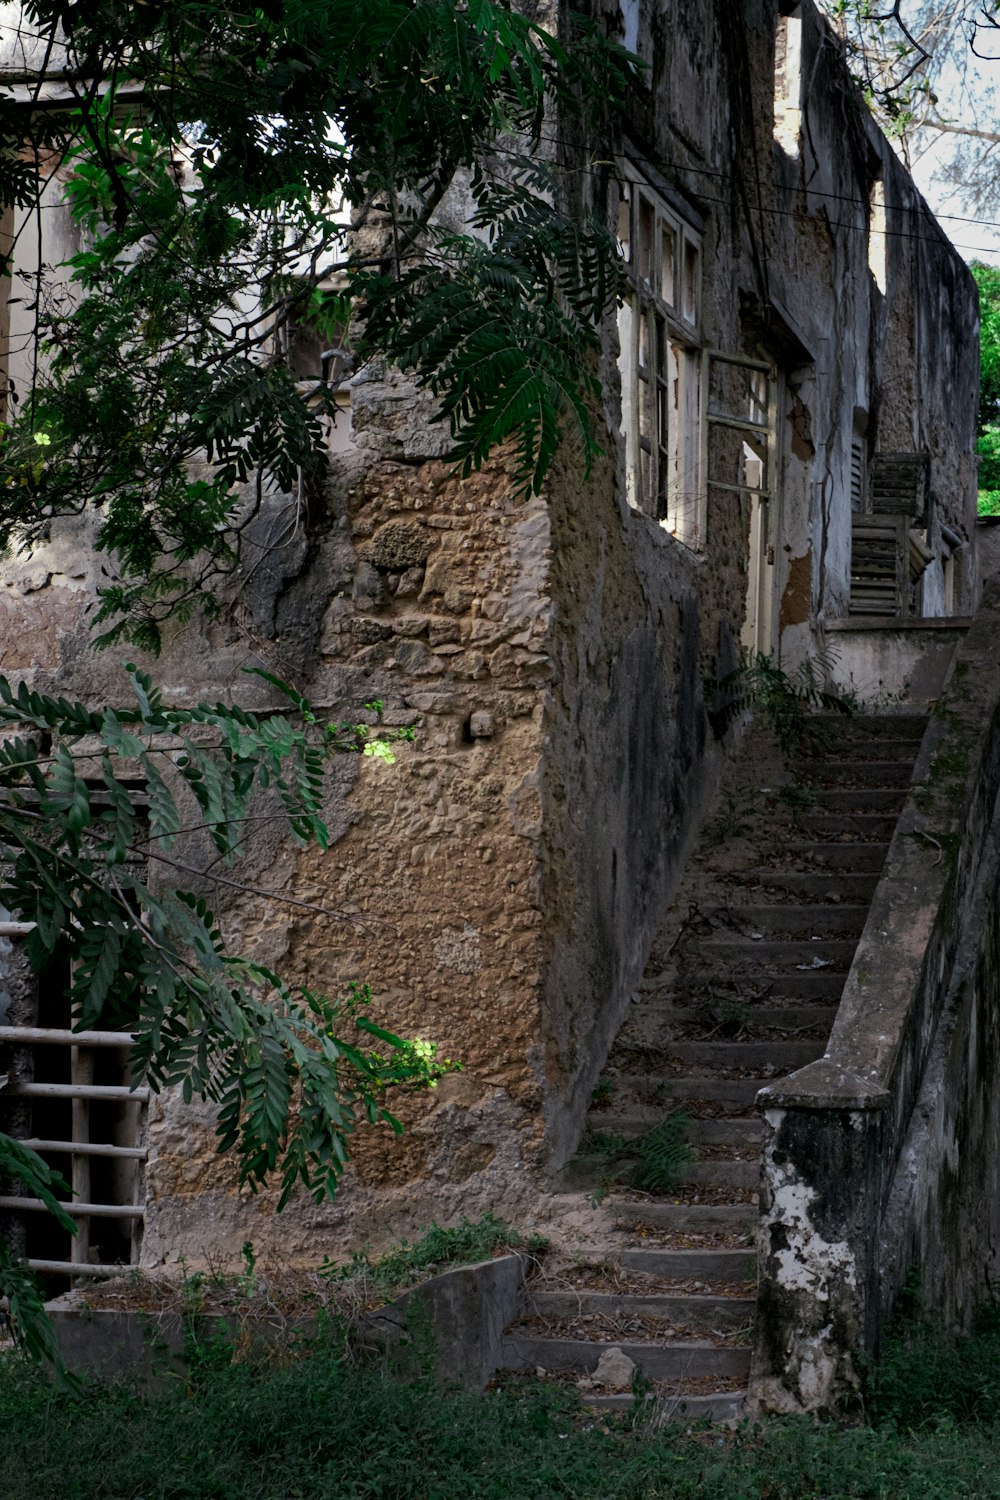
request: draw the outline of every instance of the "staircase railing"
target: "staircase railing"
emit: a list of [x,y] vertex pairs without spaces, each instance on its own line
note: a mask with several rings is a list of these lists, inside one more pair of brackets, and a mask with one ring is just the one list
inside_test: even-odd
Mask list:
[[1000,898],[996,873],[1000,844],[996,809],[1000,772],[1000,588],[987,595],[956,655],[951,677],[930,721],[824,1057],[769,1087],[757,1096],[763,1117],[759,1308],[750,1394],[764,1410],[832,1410],[859,1392],[865,1360],[875,1353],[897,1293],[908,1277],[918,1276],[926,1304],[954,1323],[966,1321],[1000,1268],[1000,1193],[996,1187],[1000,1145]]

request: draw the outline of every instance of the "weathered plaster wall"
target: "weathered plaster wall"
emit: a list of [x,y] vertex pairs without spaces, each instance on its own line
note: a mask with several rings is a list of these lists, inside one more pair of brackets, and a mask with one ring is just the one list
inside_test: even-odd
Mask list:
[[[347,914],[347,922],[305,912],[281,913],[286,969],[327,991],[342,992],[349,981],[369,977],[378,996],[375,1014],[403,1032],[435,1040],[445,1055],[462,1059],[464,1072],[432,1093],[400,1104],[408,1132],[400,1141],[385,1131],[366,1131],[358,1143],[352,1177],[335,1208],[297,1210],[291,1235],[303,1255],[323,1241],[332,1248],[410,1230],[430,1218],[515,1203],[524,1192],[523,1167],[539,1159],[543,1075],[539,1045],[540,913],[537,846],[541,815],[539,698],[551,674],[545,650],[549,524],[544,505],[514,500],[501,472],[462,484],[439,462],[411,466],[381,459],[365,470],[346,497],[353,556],[341,587],[329,592],[305,686],[328,705],[383,698],[388,723],[413,723],[418,739],[401,750],[396,768],[362,765],[346,801],[343,833],[330,855],[310,851],[295,859],[295,895]],[[168,1113],[155,1135],[160,1163],[150,1179],[165,1208],[155,1230],[163,1249],[196,1234],[211,1191],[235,1214],[214,1162],[193,1181],[183,1132]],[[377,414],[366,404],[366,434],[380,420],[405,430],[404,406],[393,397]],[[309,596],[320,558],[300,585]]]
[[698,576],[693,559],[653,522],[623,505],[605,471],[572,500],[569,486],[554,486],[550,506],[552,521],[552,685],[546,705],[542,888],[546,947],[542,1019],[546,1074],[545,1112],[548,1161],[558,1168],[576,1144],[590,1095],[631,995],[638,985],[666,893],[675,879],[719,752],[707,746],[700,672],[712,641],[709,619],[699,611]]
[[856,616],[827,623],[831,680],[837,690],[855,695],[861,702],[885,709],[904,702],[908,705],[934,704],[948,680],[956,651],[969,622],[967,617],[923,618],[905,622]]
[[[817,622],[846,615],[849,595],[851,444],[856,434],[865,437],[868,454],[927,451],[931,468],[927,543],[935,554],[917,609],[927,615],[944,612],[942,557],[957,541],[953,613],[970,614],[976,604],[974,430],[977,395],[977,299],[972,279],[858,99],[831,28],[810,4],[801,6],[800,109],[777,133],[774,124],[787,104],[773,83],[777,18],[774,3],[653,6],[648,0],[640,30],[653,71],[647,105],[635,111],[634,149],[680,188],[706,220],[704,340],[723,352],[770,357],[784,381],[779,418],[778,497],[772,504],[773,582],[779,631],[773,645],[790,667],[824,644]],[[728,572],[710,564],[745,549],[747,501],[710,490],[705,597]],[[885,232],[870,204],[877,182],[885,197]],[[872,270],[884,260],[884,291]],[[740,608],[731,592],[720,604]],[[946,547],[942,524],[953,534]]]
[[[538,1161],[544,1068],[539,1038],[540,916],[538,846],[541,811],[541,699],[547,688],[549,521],[545,505],[515,499],[501,467],[463,485],[438,461],[405,458],[429,440],[412,408],[391,384],[379,409],[372,396],[361,403],[371,459],[349,456],[331,469],[328,516],[308,553],[301,540],[289,543],[249,576],[233,617],[171,635],[157,673],[176,702],[227,691],[262,707],[270,690],[238,670],[256,660],[298,683],[330,717],[352,717],[363,702],[380,696],[390,725],[413,725],[418,739],[401,747],[396,767],[352,760],[337,764],[329,812],[337,840],[330,854],[297,851],[270,830],[256,843],[236,875],[324,910],[306,910],[210,888],[229,941],[280,965],[289,976],[337,994],[352,980],[372,980],[378,1018],[402,1031],[434,1040],[465,1069],[434,1092],[400,1104],[408,1135],[369,1130],[358,1143],[354,1173],[335,1209],[303,1207],[275,1225],[266,1199],[255,1205],[236,1200],[229,1165],[214,1155],[209,1112],[158,1101],[151,1112],[147,1260],[169,1253],[237,1255],[244,1238],[300,1258],[409,1231],[432,1217],[519,1202],[526,1190],[522,1167]],[[44,686],[85,696],[122,697],[119,665],[87,649],[85,611],[95,580],[79,528],[58,531],[44,557],[11,566],[0,602],[5,617],[0,666]],[[277,505],[261,528],[282,529]]]

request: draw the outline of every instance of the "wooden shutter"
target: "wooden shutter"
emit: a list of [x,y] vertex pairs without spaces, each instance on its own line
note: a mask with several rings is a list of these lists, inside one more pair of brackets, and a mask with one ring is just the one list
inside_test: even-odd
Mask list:
[[911,525],[926,525],[929,459],[925,452],[912,453],[877,454],[873,460],[871,477],[872,511],[880,514],[909,516]]
[[864,515],[854,514],[852,518],[852,538],[849,613],[855,615],[901,616],[906,595],[902,573],[905,517]]

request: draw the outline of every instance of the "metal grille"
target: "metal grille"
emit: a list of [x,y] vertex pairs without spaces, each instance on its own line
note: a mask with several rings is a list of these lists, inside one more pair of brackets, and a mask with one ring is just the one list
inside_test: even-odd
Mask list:
[[101,1274],[138,1260],[143,1220],[146,1109],[150,1090],[128,1087],[127,1072],[131,1034],[113,1031],[74,1032],[65,1024],[48,1024],[62,1004],[57,985],[29,985],[25,961],[17,952],[16,943],[32,925],[0,920],[10,982],[6,1009],[20,1012],[0,1025],[0,1050],[8,1073],[0,1088],[0,1127],[38,1152],[69,1181],[72,1192],[65,1208],[78,1224],[76,1236],[62,1233],[46,1213],[43,1201],[13,1192],[0,1193],[0,1212],[14,1230],[15,1243],[27,1252],[28,1265],[37,1272],[74,1278]]

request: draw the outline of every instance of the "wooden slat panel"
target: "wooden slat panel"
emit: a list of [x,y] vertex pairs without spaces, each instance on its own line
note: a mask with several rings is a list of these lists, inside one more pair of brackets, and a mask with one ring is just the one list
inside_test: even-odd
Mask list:
[[111,1099],[148,1102],[150,1089],[143,1087],[133,1090],[126,1086],[112,1085],[82,1085],[47,1083],[31,1084],[9,1083],[4,1090],[4,1097],[34,1097]]
[[[61,1202],[60,1207],[72,1217],[141,1218],[144,1212],[141,1206],[78,1202]],[[0,1209],[21,1212],[50,1212],[49,1206],[43,1200],[12,1195],[0,1195]]]
[[0,1026],[0,1042],[33,1043],[74,1046],[130,1048],[134,1039],[131,1033],[103,1031],[88,1031],[76,1032],[66,1029],[19,1026]]
[[36,1151],[63,1154],[74,1154],[140,1160],[146,1160],[148,1155],[146,1148],[121,1146],[98,1142],[81,1143],[64,1140],[55,1140],[36,1138],[27,1138],[18,1143]]
[[852,518],[852,542],[849,613],[896,617],[903,613],[900,583],[901,535],[900,522],[894,519],[854,514]]
[[27,1262],[29,1269],[45,1274],[103,1277],[124,1275],[136,1268],[127,1264],[118,1263],[101,1265],[89,1264],[76,1264],[71,1262],[56,1260],[35,1259],[29,1258]]

